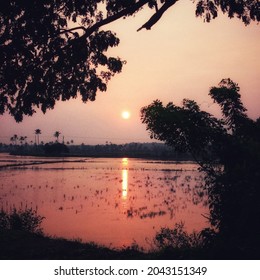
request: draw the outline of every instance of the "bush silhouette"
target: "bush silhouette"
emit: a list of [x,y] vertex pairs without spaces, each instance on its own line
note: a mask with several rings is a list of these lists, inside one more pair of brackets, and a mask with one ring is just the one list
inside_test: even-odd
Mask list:
[[9,214],[2,209],[0,213],[0,231],[3,230],[16,230],[33,233],[40,234],[44,233],[43,232],[41,226],[42,220],[43,222],[44,217],[38,215],[36,211],[32,209],[18,210],[14,207]]

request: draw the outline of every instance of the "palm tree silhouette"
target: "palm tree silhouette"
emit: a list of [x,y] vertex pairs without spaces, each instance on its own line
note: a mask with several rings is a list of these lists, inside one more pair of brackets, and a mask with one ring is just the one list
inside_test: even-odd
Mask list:
[[[35,132],[36,137],[37,135],[37,145],[39,145],[39,135],[41,134],[41,130],[40,129],[36,129]],[[36,142],[36,141],[35,140],[35,142]]]
[[15,133],[13,137],[15,145],[17,145],[18,135],[16,134]]
[[61,133],[62,132],[57,131],[53,134],[55,135],[53,136],[57,138],[56,142],[59,142],[59,137]]
[[21,145],[23,145],[24,140],[25,142],[25,137],[21,136],[20,136],[19,140]]

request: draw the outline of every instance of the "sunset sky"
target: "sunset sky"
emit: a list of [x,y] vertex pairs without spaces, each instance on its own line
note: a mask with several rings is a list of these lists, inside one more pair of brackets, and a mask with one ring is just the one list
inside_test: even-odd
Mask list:
[[[189,0],[177,2],[150,31],[143,30],[139,32],[135,31],[150,17],[151,11],[145,9],[134,17],[118,21],[106,26],[105,29],[115,31],[120,39],[120,45],[109,51],[111,55],[118,56],[127,61],[123,68],[122,73],[116,75],[109,83],[107,92],[98,94],[95,102],[82,103],[80,98],[65,102],[58,102],[53,110],[47,111],[45,115],[39,111],[31,117],[25,117],[23,123],[16,123],[12,117],[7,114],[0,116],[0,142],[8,143],[11,136],[15,134],[28,137],[28,141],[34,140],[34,131],[38,128],[42,130],[41,140],[45,142],[54,140],[53,133],[60,130],[66,141],[73,139],[76,144],[103,144],[107,141],[114,143],[141,142],[151,141],[148,134],[140,120],[140,111],[141,107],[148,105],[155,99],[159,99],[166,103],[171,101],[179,105],[183,98],[195,99],[203,109],[219,115],[218,108],[212,102],[208,96],[209,88],[218,84],[222,78],[229,78],[238,83],[241,89],[242,100],[248,111],[248,115],[254,119],[260,116],[260,99],[259,95],[260,81],[260,26],[254,23],[246,27],[241,21],[235,19],[231,20],[221,14],[210,23],[204,23],[202,19],[195,17],[195,5]],[[128,111],[131,116],[127,119],[122,118],[122,111]]]

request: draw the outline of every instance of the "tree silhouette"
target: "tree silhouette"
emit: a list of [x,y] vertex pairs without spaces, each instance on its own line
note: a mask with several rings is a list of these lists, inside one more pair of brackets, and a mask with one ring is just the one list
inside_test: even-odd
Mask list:
[[24,141],[25,141],[25,137],[21,136],[20,135],[19,140],[21,145],[23,145]]
[[14,137],[12,137],[14,136],[10,137],[10,140],[13,145],[14,143]]
[[[139,29],[151,29],[169,8],[175,4],[178,0],[103,0],[77,1],[67,0],[23,1],[14,0],[2,2],[0,12],[0,115],[7,111],[18,121],[22,121],[24,115],[32,115],[38,107],[44,112],[54,107],[57,100],[68,100],[80,95],[83,102],[94,101],[97,91],[106,91],[107,83],[115,74],[121,71],[124,61],[117,57],[111,57],[107,56],[107,50],[118,45],[120,41],[113,32],[104,30],[104,26],[121,18],[132,16],[143,8],[149,8],[154,10],[154,14]],[[219,9],[230,17],[237,17],[247,24],[252,20],[258,22],[260,18],[259,7],[259,1],[255,0],[242,1],[206,0],[195,0],[196,6],[196,16],[202,16],[206,22],[218,16]]]
[[255,121],[247,117],[246,110],[241,101],[238,85],[229,79],[223,79],[217,87],[211,87],[209,94],[220,107],[223,116],[220,120],[200,109],[196,102],[185,99],[182,106],[177,106],[172,103],[163,106],[162,102],[157,100],[147,107],[142,108],[141,113],[142,122],[146,124],[147,128],[150,132],[151,137],[163,141],[179,150],[191,153],[200,165],[200,170],[206,174],[205,185],[209,196],[210,220],[211,224],[217,231],[223,242],[224,246],[233,246],[236,251],[253,252],[259,243],[260,227],[260,206],[258,200],[260,193],[259,183],[260,179],[259,167],[260,163],[260,119]]
[[18,135],[16,134],[14,134],[13,137],[14,144],[17,145]]
[[41,130],[40,129],[36,129],[35,132],[36,137],[37,135],[37,145],[39,145],[39,135],[41,134]]
[[56,142],[59,142],[59,137],[61,133],[62,132],[56,131],[54,134],[55,139],[56,137]]

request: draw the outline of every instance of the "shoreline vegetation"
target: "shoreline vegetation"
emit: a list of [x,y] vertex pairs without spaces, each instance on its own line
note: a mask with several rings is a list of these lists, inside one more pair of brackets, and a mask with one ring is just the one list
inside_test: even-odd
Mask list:
[[7,213],[2,209],[0,212],[0,260],[69,260],[73,259],[78,260],[90,260],[123,259],[127,260],[134,259],[140,259],[144,260],[155,259],[176,259],[185,260],[190,259],[194,260],[199,259],[259,259],[259,252],[245,251],[245,248],[233,248],[225,246],[209,229],[205,229],[199,233],[194,232],[189,235],[185,230],[184,224],[176,224],[173,229],[163,228],[156,234],[153,240],[152,249],[146,251],[133,242],[132,245],[119,248],[106,247],[92,242],[86,243],[76,239],[72,240],[45,235],[41,228],[41,223],[44,217],[37,215],[36,211],[31,209],[19,210],[13,209]]
[[44,144],[35,144],[31,145],[27,144],[18,145],[12,144],[8,145],[0,143],[0,153],[9,153],[10,155],[44,157],[57,157],[61,158],[76,157],[80,158],[83,157],[88,157],[121,158],[127,157],[130,158],[157,159],[181,161],[194,161],[191,155],[187,153],[180,153],[173,148],[161,143],[139,143],[115,144],[109,143],[102,145],[87,145],[83,144],[79,145],[66,144],[57,142],[53,143],[51,142]]
[[0,260],[86,260],[118,260],[116,259],[133,260],[137,259],[144,260],[164,260],[168,259],[175,260],[258,260],[260,256],[258,250],[252,251],[244,250],[244,248],[233,248],[220,243],[215,245],[191,247],[189,245],[181,247],[175,247],[175,243],[168,247],[155,249],[145,252],[134,243],[130,246],[123,247],[120,249],[103,246],[92,242],[86,243],[79,240],[73,240],[48,236],[16,230],[4,230],[0,232]]
[[68,260],[72,259],[79,260],[94,260],[123,259],[127,260],[136,259],[205,259],[212,259],[212,256],[207,252],[199,251],[196,247],[192,250],[189,249],[171,248],[146,252],[134,244],[120,249],[112,248],[93,243],[84,243],[79,240],[71,240],[62,238],[45,236],[45,235],[31,233],[15,230],[9,230],[7,231],[1,231],[0,234],[1,239],[0,242],[1,248],[0,255],[0,259],[5,260],[57,260],[55,259],[64,260]]

